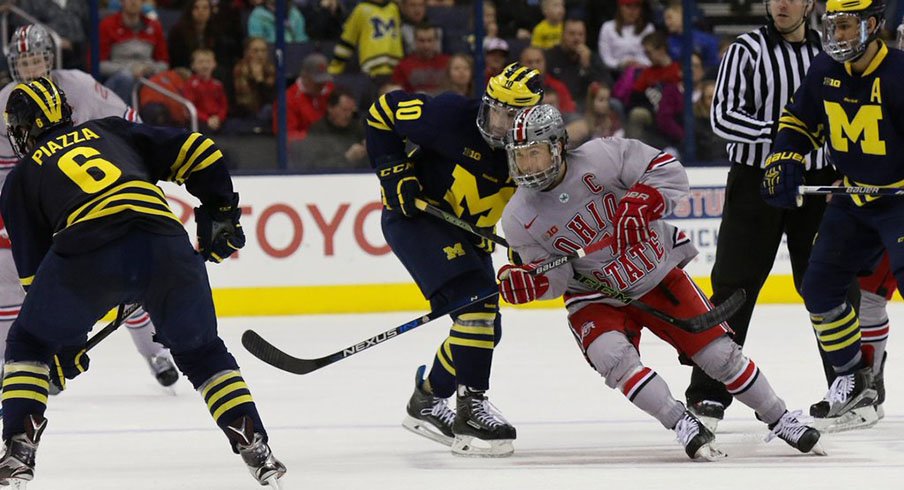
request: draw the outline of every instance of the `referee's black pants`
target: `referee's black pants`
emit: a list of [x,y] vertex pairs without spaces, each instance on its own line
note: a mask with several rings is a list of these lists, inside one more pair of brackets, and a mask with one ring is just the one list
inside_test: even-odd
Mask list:
[[[752,313],[759,293],[772,269],[783,234],[787,235],[787,244],[790,255],[794,284],[799,294],[814,239],[827,203],[824,196],[811,195],[805,197],[803,206],[792,210],[777,208],[769,205],[761,198],[759,190],[764,171],[747,165],[733,164],[728,175],[721,223],[718,238],[715,263],[711,274],[713,293],[712,300],[716,305],[725,300],[737,289],[746,290],[746,303],[727,321],[734,332],[733,339],[740,345],[744,345]],[[695,365],[685,396],[689,406],[700,401],[707,400],[721,403],[726,407],[731,403],[732,397],[721,383],[709,377]],[[831,185],[838,174],[831,168],[804,172],[806,185]],[[810,328],[809,323],[798,325],[788,325],[787,328]]]

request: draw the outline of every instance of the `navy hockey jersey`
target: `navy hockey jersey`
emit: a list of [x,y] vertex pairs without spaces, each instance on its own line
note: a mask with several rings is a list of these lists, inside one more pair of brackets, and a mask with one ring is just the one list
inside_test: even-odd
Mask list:
[[185,184],[188,191],[204,202],[227,202],[232,195],[232,184],[221,152],[211,140],[201,134],[132,123],[118,117],[109,117],[74,126],[55,128],[41,137],[32,152],[20,161],[8,176],[0,196],[0,209],[10,237],[14,259],[23,285],[29,285],[42,259],[50,249],[64,255],[86,252],[122,236],[134,225],[154,233],[169,235],[185,234],[183,226],[171,210],[161,189],[155,183],[162,180]]
[[370,108],[367,115],[367,149],[373,166],[382,158],[402,157],[406,152],[406,144],[417,147],[411,154],[417,176],[423,188],[423,197],[434,204],[479,227],[491,228],[499,221],[505,206],[515,191],[515,184],[509,177],[505,150],[494,149],[487,144],[476,127],[476,120],[481,101],[446,92],[435,97],[399,91],[394,91],[380,97]]
[[[805,78],[781,116],[773,152],[792,151],[804,154],[821,147],[826,141],[830,160],[845,177],[847,185],[904,187],[904,52],[889,48],[880,41],[880,50],[865,71],[860,74],[852,73],[850,63],[838,63],[826,54],[820,54],[813,62]],[[854,195],[853,200],[859,205],[868,200]]]

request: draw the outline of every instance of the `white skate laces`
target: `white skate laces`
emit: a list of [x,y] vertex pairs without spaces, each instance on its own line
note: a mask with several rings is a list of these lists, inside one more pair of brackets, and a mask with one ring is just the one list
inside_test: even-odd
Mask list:
[[434,403],[430,409],[425,408],[421,410],[422,415],[432,415],[441,421],[444,425],[451,426],[455,418],[455,412],[450,409],[446,403],[445,399],[434,397]]
[[685,446],[696,436],[700,433],[700,426],[697,421],[686,414],[684,414],[675,427],[678,442]]
[[491,428],[493,428],[508,425],[508,423],[502,416],[500,411],[485,397],[471,399],[472,409],[472,417],[476,419],[479,422]]
[[855,373],[836,377],[831,386],[825,398],[831,404],[839,403],[840,404],[846,403],[849,399],[855,387]]
[[797,410],[793,412],[786,411],[779,420],[766,437],[764,442],[769,442],[777,437],[789,442],[796,444],[800,438],[809,428],[807,424],[813,419],[803,417],[802,410]]

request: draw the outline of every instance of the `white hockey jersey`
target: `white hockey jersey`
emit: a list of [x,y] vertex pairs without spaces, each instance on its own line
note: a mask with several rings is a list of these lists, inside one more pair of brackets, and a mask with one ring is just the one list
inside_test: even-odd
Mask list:
[[[113,116],[119,116],[131,121],[138,121],[138,114],[115,94],[99,83],[87,73],[79,70],[52,70],[51,75],[52,80],[65,92],[67,99],[73,111],[73,123],[76,125],[89,120]],[[0,118],[0,186],[2,186],[8,172],[18,160],[14,153],[8,138],[5,119]],[[0,92],[0,110],[5,111],[10,94],[17,84],[13,82],[6,85]]]
[[[672,156],[636,140],[617,138],[596,138],[567,153],[566,173],[562,182],[552,189],[543,192],[519,187],[504,211],[501,222],[508,242],[525,263],[544,260],[571,253],[616,233],[613,222],[620,200],[634,184],[640,182],[660,190],[667,207],[664,215],[672,211],[678,201],[686,197],[689,191],[687,176],[681,164]],[[683,232],[663,220],[650,222],[652,238],[649,243],[629,249],[624,255],[618,256],[608,247],[545,273],[551,285],[541,299],[551,299],[564,294],[567,308],[572,313],[588,301],[621,304],[585,287],[572,277],[575,272],[595,279],[636,298],[650,292],[674,267],[682,267],[697,255],[697,250]]]

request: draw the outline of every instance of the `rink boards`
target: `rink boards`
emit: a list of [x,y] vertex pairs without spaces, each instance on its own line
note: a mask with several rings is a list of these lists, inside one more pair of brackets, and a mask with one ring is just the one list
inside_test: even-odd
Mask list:
[[[343,175],[236,176],[235,189],[240,193],[243,212],[243,227],[248,238],[246,248],[225,263],[208,266],[219,316],[396,311],[424,309],[427,304],[385,242],[380,229],[380,200],[377,178],[370,174]],[[687,269],[705,289],[709,289],[709,274],[713,264],[728,167],[688,168],[691,191],[689,199],[677,207],[669,219],[686,232],[701,253]],[[770,277],[760,297],[760,302],[783,303],[800,301],[793,288],[787,250],[783,243]],[[184,223],[191,236],[195,235],[191,209],[199,203],[183,188],[164,183],[172,208]],[[495,263],[502,264],[506,257],[497,249]],[[537,303],[534,307],[555,306],[557,302]]]

